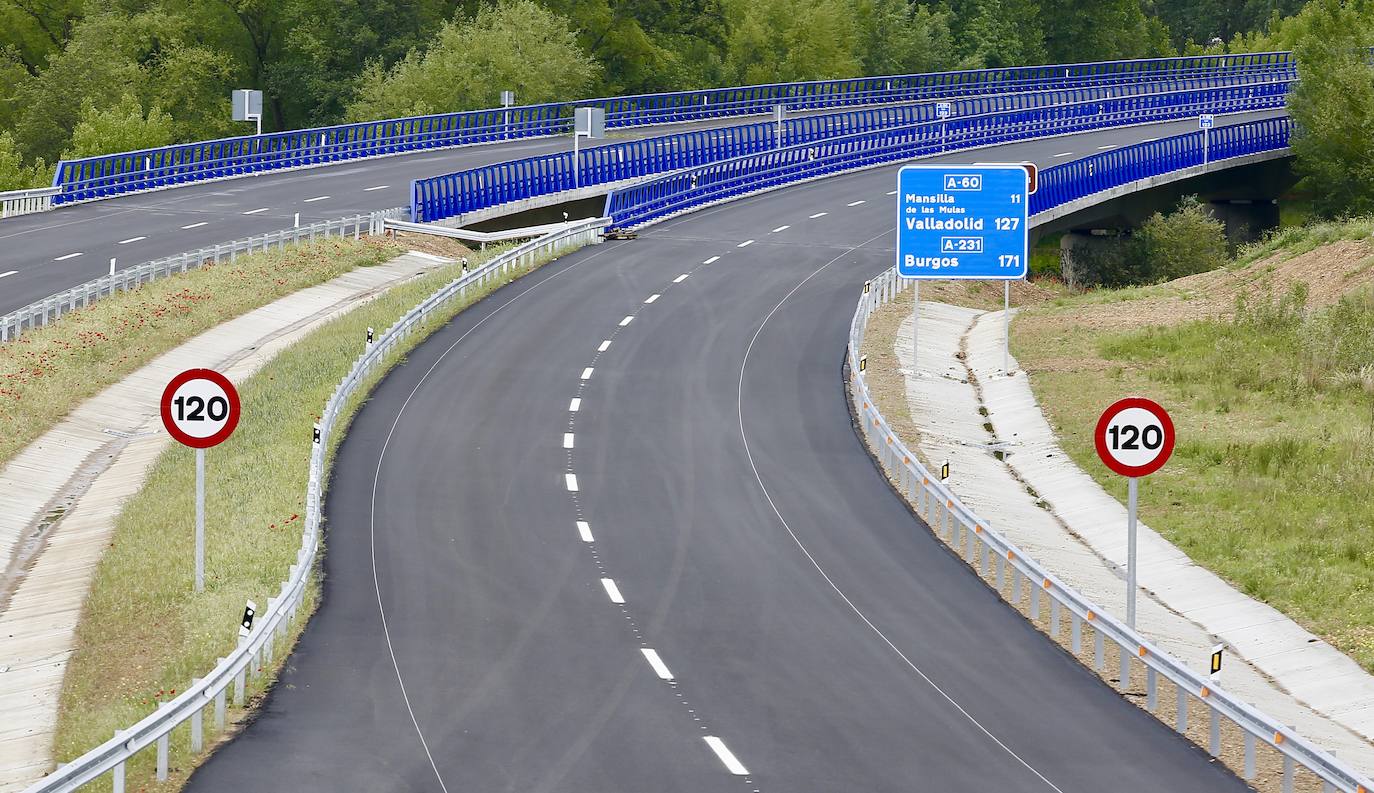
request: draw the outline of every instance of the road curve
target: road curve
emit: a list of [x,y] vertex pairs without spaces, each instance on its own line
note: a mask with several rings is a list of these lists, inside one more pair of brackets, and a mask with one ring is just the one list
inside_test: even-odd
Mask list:
[[[858,284],[892,262],[891,167],[804,185],[688,215],[650,229],[636,241],[588,248],[539,270],[458,316],[382,382],[341,446],[329,495],[323,603],[256,721],[192,775],[190,790],[293,789],[535,791],[1243,791],[1246,785],[1106,686],[1012,611],[937,542],[889,488],[850,427],[840,369]],[[1033,160],[1043,165],[1178,129],[1177,124],[1096,133],[978,152],[978,160]]]

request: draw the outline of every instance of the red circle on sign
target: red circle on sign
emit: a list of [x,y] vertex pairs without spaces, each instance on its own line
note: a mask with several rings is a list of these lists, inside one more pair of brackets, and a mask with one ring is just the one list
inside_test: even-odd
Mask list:
[[[1175,443],[1175,428],[1166,410],[1159,404],[1149,399],[1134,397],[1119,400],[1107,408],[1100,417],[1095,429],[1094,438],[1097,453],[1105,465],[1114,472],[1125,477],[1139,477],[1146,476],[1159,470],[1171,456]],[[1147,430],[1157,426],[1160,434],[1159,441],[1153,448],[1149,446]],[[1150,415],[1155,421],[1140,423],[1141,411]],[[1128,419],[1124,423],[1120,419],[1124,416]]]
[[[233,384],[223,375],[213,370],[203,368],[186,370],[173,378],[165,388],[161,398],[160,409],[163,423],[169,434],[181,444],[194,448],[208,448],[220,444],[232,434],[239,420],[241,407],[239,397]],[[177,392],[185,385],[196,380],[206,380],[222,391],[227,403],[227,413],[220,428],[211,435],[199,436],[187,432],[178,424],[178,418],[173,416],[173,402]]]

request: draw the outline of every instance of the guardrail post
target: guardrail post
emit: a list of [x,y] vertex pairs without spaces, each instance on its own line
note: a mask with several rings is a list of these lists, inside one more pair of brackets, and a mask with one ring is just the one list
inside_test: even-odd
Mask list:
[[[157,739],[156,746],[156,752],[157,756],[156,765],[156,779],[161,782],[166,780],[168,776],[169,731],[164,733]],[[159,710],[167,707],[169,703],[163,703],[159,704]]]
[[[224,731],[226,724],[226,699],[227,685],[217,691],[214,698],[214,710],[215,726],[217,731]],[[219,659],[218,663],[223,661],[223,659]]]
[[1094,669],[1100,672],[1105,668],[1105,654],[1104,637],[1100,629],[1094,628]]
[[1019,607],[1022,597],[1021,588],[1022,590],[1022,577],[1018,568],[1009,562],[1007,566],[1011,567],[1012,587],[1012,596],[1011,600],[1012,604]]
[[[112,768],[112,793],[125,793],[125,761],[120,761]],[[120,736],[120,731],[116,730],[114,736],[117,740]]]
[[1119,676],[1121,691],[1124,693],[1129,690],[1131,657],[1127,647],[1123,644],[1119,644]]
[[1061,608],[1059,600],[1052,594],[1049,594],[1050,606],[1050,618],[1049,631],[1052,638],[1057,639],[1060,633],[1061,624],[1060,615]]
[[[193,713],[190,720],[191,724],[190,730],[191,748],[192,753],[198,754],[203,749],[203,715],[204,711],[203,702]],[[192,677],[192,688],[199,682],[200,678]]]
[[1030,617],[1033,622],[1037,622],[1039,618],[1041,593],[1040,589],[1032,584],[1029,588],[1030,600],[1030,604],[1029,609],[1030,613]]
[[1221,748],[1220,729],[1220,714],[1213,706],[1210,710],[1209,743],[1209,751],[1214,757],[1219,756]]
[[[1245,779],[1250,780],[1254,778],[1256,774],[1256,745],[1255,736],[1251,733],[1245,730],[1244,735],[1244,762],[1243,775]],[[1324,789],[1327,787],[1324,783]]]
[[1177,691],[1176,714],[1176,730],[1181,734],[1186,734],[1188,726],[1188,694],[1185,688],[1181,685],[1176,684]]
[[1003,593],[1005,582],[1005,561],[999,552],[996,558],[996,589],[1000,597]]
[[1147,708],[1152,714],[1157,708],[1158,703],[1157,690],[1157,673],[1155,669],[1147,665],[1145,671],[1146,674]]

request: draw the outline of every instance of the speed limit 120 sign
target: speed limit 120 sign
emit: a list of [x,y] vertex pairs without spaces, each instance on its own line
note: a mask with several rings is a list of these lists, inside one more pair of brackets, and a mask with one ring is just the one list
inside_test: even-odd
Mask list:
[[1127,398],[1114,403],[1103,412],[1096,427],[1095,438],[1096,449],[1103,462],[1115,473],[1131,478],[1146,476],[1160,469],[1167,461],[1173,450],[1175,442],[1174,426],[1167,412],[1158,404],[1145,398]]
[[222,374],[209,369],[192,369],[183,372],[172,379],[165,388],[161,400],[161,416],[168,433],[177,441],[187,446],[202,449],[217,445],[229,437],[237,425],[240,415],[240,401],[234,385]]

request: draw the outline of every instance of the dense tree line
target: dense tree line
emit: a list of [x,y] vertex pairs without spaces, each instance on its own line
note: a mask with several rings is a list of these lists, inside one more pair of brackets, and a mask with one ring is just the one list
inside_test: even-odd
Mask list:
[[[157,0],[0,0],[0,190],[45,181],[56,159],[244,133],[247,126],[229,121],[229,90],[257,86],[265,91],[265,130],[493,106],[502,89],[514,89],[521,103],[586,96],[893,73],[1288,47],[1315,31],[1326,38],[1307,52],[1322,59],[1369,28],[1363,0],[1255,0]],[[1363,15],[1361,27],[1322,22],[1317,5],[1342,19]]]

